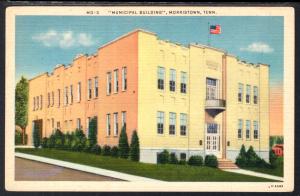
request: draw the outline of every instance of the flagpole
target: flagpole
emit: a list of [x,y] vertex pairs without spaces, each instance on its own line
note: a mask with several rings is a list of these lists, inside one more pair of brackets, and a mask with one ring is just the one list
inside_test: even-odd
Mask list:
[[208,40],[207,45],[210,46],[210,23],[208,21]]

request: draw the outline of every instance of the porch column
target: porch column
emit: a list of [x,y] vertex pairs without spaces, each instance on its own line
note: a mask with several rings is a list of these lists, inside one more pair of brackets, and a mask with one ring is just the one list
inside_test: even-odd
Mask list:
[[[226,139],[226,127],[227,129],[226,120],[226,109],[225,109],[222,114],[222,159],[226,159]],[[226,100],[226,82],[227,78],[226,73],[226,56],[225,53],[222,57],[222,99],[225,100]]]

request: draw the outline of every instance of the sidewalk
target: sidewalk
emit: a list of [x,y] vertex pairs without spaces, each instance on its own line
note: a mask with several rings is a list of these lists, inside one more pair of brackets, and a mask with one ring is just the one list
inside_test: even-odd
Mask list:
[[69,162],[52,159],[28,154],[16,152],[14,156],[35,161],[46,163],[63,167],[81,171],[110,177],[127,181],[135,181],[162,182],[162,181],[154,179],[138,176],[123,173],[104,169],[88,166]]
[[248,175],[251,176],[261,177],[263,178],[275,180],[282,181],[285,179],[282,177],[275,176],[267,174],[257,172],[241,169],[223,169],[224,171],[231,172],[235,173]]

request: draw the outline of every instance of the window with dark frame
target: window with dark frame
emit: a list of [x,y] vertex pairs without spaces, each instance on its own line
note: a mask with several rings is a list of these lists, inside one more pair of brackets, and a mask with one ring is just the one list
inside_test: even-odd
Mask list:
[[165,69],[162,67],[158,67],[158,89],[163,90],[164,90],[164,83],[165,73]]
[[181,90],[180,88],[181,93],[186,93],[187,83],[187,74],[185,72],[181,72]]
[[163,134],[164,130],[164,112],[157,112],[157,133],[159,134]]
[[172,69],[170,69],[170,76],[169,87],[170,89],[169,90],[173,92],[175,92],[176,88],[176,70]]

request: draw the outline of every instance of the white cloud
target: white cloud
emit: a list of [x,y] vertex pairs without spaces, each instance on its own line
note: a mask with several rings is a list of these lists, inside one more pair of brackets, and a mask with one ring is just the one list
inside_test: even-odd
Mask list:
[[76,34],[71,31],[58,32],[54,30],[50,30],[47,32],[41,33],[33,36],[32,38],[34,41],[41,42],[44,46],[49,47],[59,47],[64,49],[73,47],[78,46],[88,47],[94,44],[94,42],[91,35],[90,34],[82,33]]
[[241,51],[255,52],[258,53],[270,53],[274,51],[274,49],[267,44],[262,42],[254,42],[252,43],[245,48],[240,48]]

